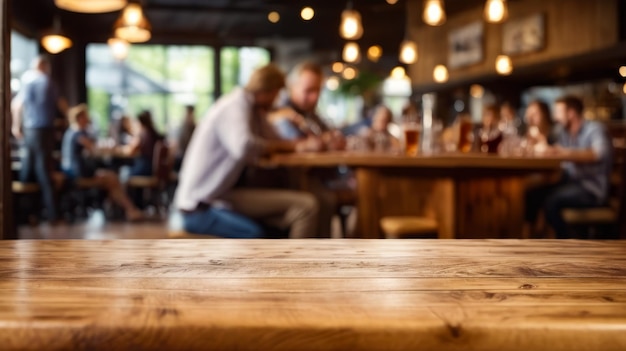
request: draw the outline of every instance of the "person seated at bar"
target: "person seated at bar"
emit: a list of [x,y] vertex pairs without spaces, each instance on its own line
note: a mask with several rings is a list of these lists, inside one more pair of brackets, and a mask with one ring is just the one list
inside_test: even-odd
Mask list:
[[507,101],[500,105],[500,116],[499,129],[505,134],[513,135],[517,135],[521,128],[521,120],[517,116],[515,109],[511,103]]
[[133,221],[139,220],[143,217],[142,212],[135,207],[127,196],[116,174],[111,171],[102,169],[96,169],[93,163],[89,162],[85,154],[92,153],[96,151],[96,145],[94,141],[87,131],[90,121],[87,105],[81,104],[70,108],[69,113],[70,126],[66,131],[63,137],[61,163],[62,170],[69,181],[73,183],[82,178],[94,178],[100,186],[106,190],[111,200],[124,209],[127,219]]
[[301,192],[286,190],[240,188],[236,186],[246,166],[254,163],[262,156],[280,152],[320,151],[323,143],[316,136],[299,141],[287,141],[279,139],[265,118],[285,82],[284,74],[275,66],[270,64],[255,70],[244,88],[238,88],[218,100],[198,125],[190,141],[181,169],[178,188],[175,195],[175,205],[182,213],[184,230],[198,234],[208,234],[231,238],[261,238],[271,234],[266,228],[271,226],[289,230],[289,238],[315,237],[318,223],[318,203],[312,195]]
[[117,117],[114,117],[114,121],[111,126],[109,134],[110,138],[112,138],[117,146],[122,146],[130,144],[133,138],[133,132],[131,122],[128,116],[120,113]]
[[362,127],[358,134],[367,138],[373,146],[374,151],[388,152],[393,151],[401,151],[401,146],[400,141],[390,133],[388,128],[393,121],[393,114],[391,110],[384,105],[379,105],[376,109],[372,118],[371,127]]
[[479,151],[485,153],[497,153],[499,144],[503,140],[502,132],[499,127],[500,119],[500,112],[498,106],[494,104],[485,106],[482,117],[482,124],[477,134],[478,134],[476,139]]
[[553,130],[553,124],[549,106],[544,102],[536,99],[529,104],[526,110],[524,118],[527,126],[526,139],[526,146],[527,150],[533,153],[540,153],[545,151],[549,145],[553,145],[556,140]]
[[569,238],[569,233],[561,211],[566,208],[585,208],[605,205],[608,198],[609,180],[612,164],[612,146],[605,127],[600,122],[585,120],[583,116],[583,103],[579,98],[572,96],[564,96],[556,101],[554,108],[554,118],[560,129],[557,134],[557,144],[547,151],[553,154],[588,156],[592,157],[596,161],[590,162],[562,162],[562,177],[557,183],[549,184],[529,189],[526,194],[526,220],[531,223],[536,220],[538,209],[543,208],[547,222],[553,229],[557,238]]
[[[317,106],[321,91],[323,79],[323,71],[320,65],[310,62],[302,62],[294,67],[290,72],[287,80],[288,100],[283,103],[282,107],[271,112],[268,116],[269,120],[281,138],[285,140],[304,140],[309,136],[316,136],[322,138],[328,150],[345,149],[345,139],[339,131],[331,129],[316,112]],[[337,204],[337,200],[333,190],[329,189],[328,184],[335,184],[339,176],[336,169],[328,169],[326,170],[316,170],[310,174],[307,182],[310,190],[316,197],[320,205],[320,223],[318,230],[318,237],[328,237],[331,233],[331,223]]]

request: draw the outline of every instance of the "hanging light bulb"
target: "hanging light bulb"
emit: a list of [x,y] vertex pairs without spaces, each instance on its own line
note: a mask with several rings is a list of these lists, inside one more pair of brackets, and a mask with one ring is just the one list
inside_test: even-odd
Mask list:
[[55,0],[55,4],[58,8],[69,11],[83,13],[102,13],[111,12],[119,10],[123,8],[127,5],[127,0]]
[[124,10],[115,24],[115,37],[123,39],[131,43],[147,42],[151,37],[151,26],[146,18],[140,5],[136,3],[129,3]]
[[302,8],[301,13],[301,18],[306,21],[307,21],[311,20],[314,16],[315,12],[312,7],[307,7],[309,6]]
[[367,53],[367,56],[370,61],[374,62],[378,62],[378,61],[382,55],[382,49],[379,45],[369,46]]
[[339,73],[343,72],[344,68],[345,65],[341,62],[334,62],[332,66],[332,71],[335,73]]
[[110,38],[107,42],[112,53],[114,57],[119,60],[124,60],[128,56],[130,45],[126,40],[119,38]]
[[445,23],[446,19],[446,14],[444,8],[444,0],[426,0],[424,4],[423,19],[426,24],[433,26],[439,26]]
[[346,67],[342,74],[344,79],[349,80],[355,79],[358,74],[358,72],[355,68],[351,67]]
[[494,23],[500,23],[506,20],[508,16],[508,8],[506,0],[487,0],[485,5],[484,12],[485,18],[487,22]]
[[361,21],[361,16],[359,12],[355,10],[351,9],[351,3],[349,3],[348,8],[342,12],[342,19],[340,27],[340,36],[347,40],[356,40],[362,37],[363,33],[363,27]]
[[335,76],[331,76],[333,77],[329,77],[326,82],[326,88],[331,91],[334,91],[338,89],[340,84],[339,78]]
[[345,62],[352,63],[358,62],[360,59],[360,49],[357,43],[355,42],[347,42],[344,47],[343,50],[342,57]]
[[433,77],[436,83],[444,83],[448,81],[449,75],[447,67],[444,65],[437,65],[434,69],[433,73]]
[[408,40],[404,40],[401,45],[399,58],[400,62],[407,64],[412,64],[416,62],[418,58],[418,50],[417,45],[415,42]]
[[406,76],[406,72],[404,68],[401,66],[395,66],[397,67],[393,68],[390,74],[390,77],[394,79],[402,79]]
[[503,55],[499,55],[496,59],[496,65],[495,65],[497,73],[501,75],[509,75],[512,73],[513,69],[513,65],[511,60],[509,56]]
[[484,96],[485,92],[485,90],[483,86],[478,84],[474,84],[470,86],[470,94],[473,98],[480,99]]
[[272,23],[278,23],[280,20],[280,14],[276,11],[271,11],[268,15],[268,20]]
[[41,39],[41,43],[45,50],[51,54],[55,54],[59,53],[72,46],[72,41],[67,37],[63,35],[58,17],[53,18],[53,26],[51,30],[46,33]]

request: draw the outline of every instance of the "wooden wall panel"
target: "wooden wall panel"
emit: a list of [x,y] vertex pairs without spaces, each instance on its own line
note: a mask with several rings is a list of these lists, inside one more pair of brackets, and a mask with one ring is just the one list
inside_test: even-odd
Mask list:
[[[542,51],[512,57],[515,68],[548,62],[614,46],[619,42],[618,0],[591,1],[587,0],[522,0],[509,3],[509,20],[520,18],[537,13],[543,13],[547,16],[545,28],[546,38],[545,47]],[[432,73],[435,66],[439,64],[447,64],[448,49],[447,44],[449,31],[479,20],[483,20],[483,8],[476,8],[450,17],[442,27],[429,27],[421,20],[422,2],[418,0],[412,0],[407,3],[407,17],[410,37],[417,41],[419,48],[419,61],[408,69],[414,85],[429,85],[433,83]],[[449,70],[450,82],[495,74],[495,60],[502,50],[501,24],[484,24],[484,56],[482,62],[468,67]]]

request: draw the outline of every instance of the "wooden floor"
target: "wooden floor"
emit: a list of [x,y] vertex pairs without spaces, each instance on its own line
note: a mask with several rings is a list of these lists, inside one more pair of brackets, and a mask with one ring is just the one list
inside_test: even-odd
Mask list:
[[[18,228],[18,237],[21,239],[82,239],[99,240],[122,239],[163,239],[168,238],[168,232],[172,230],[180,230],[182,227],[182,219],[179,213],[173,212],[168,216],[154,216],[144,221],[136,223],[131,223],[123,221],[113,221],[107,220],[101,211],[96,211],[91,214],[87,220],[79,221],[75,223],[58,225],[53,226],[46,223],[35,225],[23,225]],[[339,219],[335,218],[333,222],[332,237],[337,238],[342,237]]]

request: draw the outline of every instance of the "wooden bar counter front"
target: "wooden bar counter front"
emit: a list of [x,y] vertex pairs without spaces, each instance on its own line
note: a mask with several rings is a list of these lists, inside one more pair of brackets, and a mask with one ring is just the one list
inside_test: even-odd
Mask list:
[[564,350],[626,350],[626,242],[485,240],[444,241],[436,240],[124,240],[116,241],[0,241],[0,350],[293,350],[491,350],[495,351]]
[[265,164],[275,166],[296,167],[302,169],[332,167],[343,165],[354,168],[357,180],[357,232],[363,238],[381,238],[379,223],[381,217],[388,216],[424,216],[433,218],[439,223],[439,238],[521,238],[524,219],[524,191],[528,176],[532,174],[551,175],[559,171],[561,162],[567,160],[587,162],[589,158],[572,155],[556,157],[504,157],[495,155],[455,153],[413,157],[361,153],[338,152],[334,153],[278,155]]

